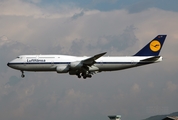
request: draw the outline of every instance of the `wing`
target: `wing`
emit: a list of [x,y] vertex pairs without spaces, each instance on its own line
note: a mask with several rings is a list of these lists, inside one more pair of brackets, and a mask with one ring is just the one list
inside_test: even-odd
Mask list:
[[95,55],[94,56],[81,61],[83,64],[83,65],[90,66],[91,66],[95,63],[96,63],[95,59],[96,60],[107,53],[108,52],[103,52],[105,53],[102,53]]
[[81,78],[81,75],[85,80],[87,77],[91,78],[93,74],[97,74],[95,73],[99,72],[99,68],[93,65],[97,62],[94,60],[96,60],[102,56],[106,54],[106,52],[102,53],[101,53],[88,58],[81,61],[72,62],[70,65],[73,69],[73,71],[69,71],[70,76],[71,75],[73,74],[74,76],[74,74],[78,76],[78,78]]

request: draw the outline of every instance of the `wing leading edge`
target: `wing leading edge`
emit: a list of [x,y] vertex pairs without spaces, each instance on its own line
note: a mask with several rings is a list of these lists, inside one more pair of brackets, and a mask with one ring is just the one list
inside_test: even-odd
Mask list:
[[102,53],[95,55],[92,57],[88,58],[84,60],[82,60],[82,62],[84,65],[91,66],[95,63],[96,63],[95,59],[96,60],[106,54],[108,52],[103,52],[105,53]]

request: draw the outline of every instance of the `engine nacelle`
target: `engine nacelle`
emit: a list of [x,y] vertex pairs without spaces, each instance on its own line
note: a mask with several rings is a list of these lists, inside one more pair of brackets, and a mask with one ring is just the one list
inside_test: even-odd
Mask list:
[[58,65],[56,68],[57,73],[67,73],[69,70],[69,66],[67,65]]
[[70,64],[70,68],[73,69],[79,69],[84,65],[80,62],[82,61],[74,61],[76,62],[71,62]]
[[99,71],[99,68],[95,66],[90,66],[89,69],[90,72],[97,71]]

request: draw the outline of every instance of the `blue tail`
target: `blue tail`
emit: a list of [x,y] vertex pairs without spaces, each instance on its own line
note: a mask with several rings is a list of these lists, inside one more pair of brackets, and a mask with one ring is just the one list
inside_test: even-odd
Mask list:
[[162,47],[167,35],[159,35],[156,37],[144,47],[138,52],[133,56],[158,56],[160,52]]

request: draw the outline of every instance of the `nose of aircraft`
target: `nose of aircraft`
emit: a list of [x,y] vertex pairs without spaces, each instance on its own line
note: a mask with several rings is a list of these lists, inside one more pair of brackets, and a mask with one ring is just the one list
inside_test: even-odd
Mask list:
[[7,64],[8,67],[11,67],[11,63],[9,61]]

